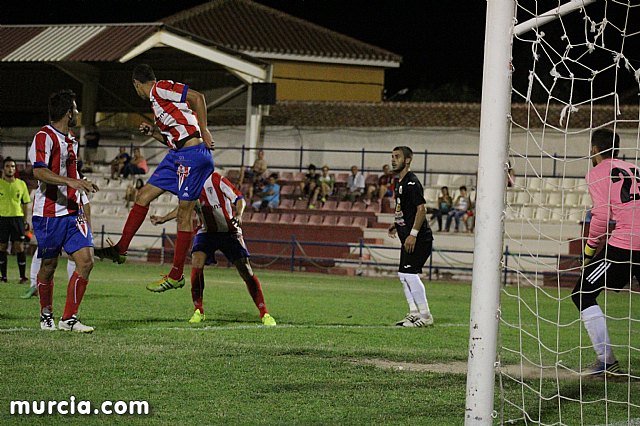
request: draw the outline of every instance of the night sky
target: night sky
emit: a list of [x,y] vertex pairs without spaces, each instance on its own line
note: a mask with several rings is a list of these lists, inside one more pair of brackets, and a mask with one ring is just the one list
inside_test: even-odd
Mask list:
[[[404,88],[410,89],[406,96],[396,96],[393,100],[446,100],[453,92],[459,100],[479,100],[480,96],[486,2],[482,0],[452,1],[389,0],[258,0],[257,2],[404,56],[400,68],[387,71],[386,85],[389,96]],[[151,22],[202,3],[207,0],[126,0],[103,1],[73,0],[30,0],[28,11],[17,1],[6,2],[0,15],[0,24],[87,23],[127,22]]]

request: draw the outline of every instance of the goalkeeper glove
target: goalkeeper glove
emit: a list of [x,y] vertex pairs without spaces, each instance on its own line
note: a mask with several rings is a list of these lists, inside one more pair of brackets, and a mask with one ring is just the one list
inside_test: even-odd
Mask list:
[[586,266],[590,263],[594,256],[596,252],[596,248],[591,247],[590,245],[586,244],[584,248],[583,256],[583,260],[582,262],[583,266]]

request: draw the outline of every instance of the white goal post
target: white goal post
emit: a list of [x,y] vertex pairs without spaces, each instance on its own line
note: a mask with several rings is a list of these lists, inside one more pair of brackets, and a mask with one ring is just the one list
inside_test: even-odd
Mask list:
[[[495,371],[497,356],[500,316],[500,294],[502,286],[502,273],[505,202],[511,121],[512,75],[512,46],[514,36],[521,35],[533,30],[540,31],[540,27],[575,11],[583,9],[598,0],[571,0],[552,9],[516,25],[516,0],[487,0],[484,61],[476,208],[475,248],[473,269],[465,416],[465,425],[489,425],[494,423],[498,415],[494,401],[495,387]],[[571,113],[573,105],[568,103],[565,109]],[[552,2],[539,2],[548,5]]]

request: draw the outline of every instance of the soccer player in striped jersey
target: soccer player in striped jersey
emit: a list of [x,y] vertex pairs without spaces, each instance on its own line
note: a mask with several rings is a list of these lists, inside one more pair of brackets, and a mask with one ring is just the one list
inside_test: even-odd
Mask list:
[[[586,372],[596,376],[620,374],[621,370],[612,350],[604,313],[595,299],[605,287],[619,290],[628,285],[632,276],[640,280],[640,170],[636,165],[618,159],[619,136],[613,131],[606,129],[599,129],[593,132],[591,139],[591,155],[593,167],[586,176],[586,180],[593,205],[588,239],[584,248],[583,271],[572,293],[572,299],[578,309],[598,359]],[[608,223],[615,220],[615,229],[608,235]],[[606,245],[596,254],[597,248],[603,239],[607,240]]]
[[[191,289],[195,311],[189,323],[198,323],[205,320],[203,305],[204,277],[203,269],[205,265],[215,263],[215,251],[220,250],[230,262],[234,264],[245,283],[250,294],[259,312],[263,324],[269,326],[276,326],[276,321],[267,311],[260,282],[252,270],[249,260],[249,253],[243,239],[241,226],[243,213],[246,206],[246,202],[242,193],[232,185],[230,181],[215,171],[206,181],[200,195],[197,211],[201,225],[194,240],[192,254]],[[150,218],[154,225],[161,224],[176,217],[177,209],[162,217],[154,216]],[[170,286],[163,287],[147,287],[150,291],[161,292],[174,288]],[[235,205],[235,215],[231,205]]]
[[60,253],[63,248],[76,263],[76,269],[68,283],[66,303],[58,328],[67,331],[90,333],[95,329],[81,323],[76,316],[88,283],[89,275],[93,267],[93,257],[91,251],[93,240],[91,230],[84,215],[82,204],[78,202],[78,192],[96,192],[99,188],[90,181],[80,179],[77,167],[78,141],[69,133],[69,128],[76,125],[78,112],[75,100],[75,94],[70,90],[63,90],[51,95],[49,99],[49,110],[50,124],[42,128],[35,136],[29,151],[29,158],[33,166],[34,177],[39,181],[34,199],[32,223],[34,232],[38,243],[38,257],[43,260],[37,276],[37,282],[41,308],[40,322],[42,330],[57,330],[53,318],[53,278]]
[[209,149],[213,148],[213,139],[207,127],[207,109],[204,95],[190,88],[184,84],[167,80],[157,80],[151,66],[143,64],[137,66],[133,71],[133,84],[137,94],[142,98],[150,101],[155,120],[155,126],[145,122],[140,123],[141,132],[158,140],[170,149],[146,184],[138,191],[134,205],[128,216],[119,242],[115,245],[95,250],[96,256],[110,259],[118,263],[125,263],[126,254],[132,239],[144,221],[148,212],[150,203],[166,191],[178,196],[179,202],[177,213],[177,235],[172,268],[168,275],[152,284],[155,288],[171,287],[180,289],[185,283],[183,273],[184,265],[188,250],[191,246],[193,232],[192,215],[196,203],[205,181],[211,174],[214,168],[213,158]]

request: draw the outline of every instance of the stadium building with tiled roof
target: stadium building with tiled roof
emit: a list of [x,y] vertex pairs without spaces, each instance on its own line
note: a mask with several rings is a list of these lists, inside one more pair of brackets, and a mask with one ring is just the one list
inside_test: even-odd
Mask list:
[[386,69],[399,67],[402,59],[399,55],[354,39],[249,0],[215,0],[162,19],[163,23],[272,64],[272,80],[277,86],[277,100],[381,102],[384,88],[384,73]]

